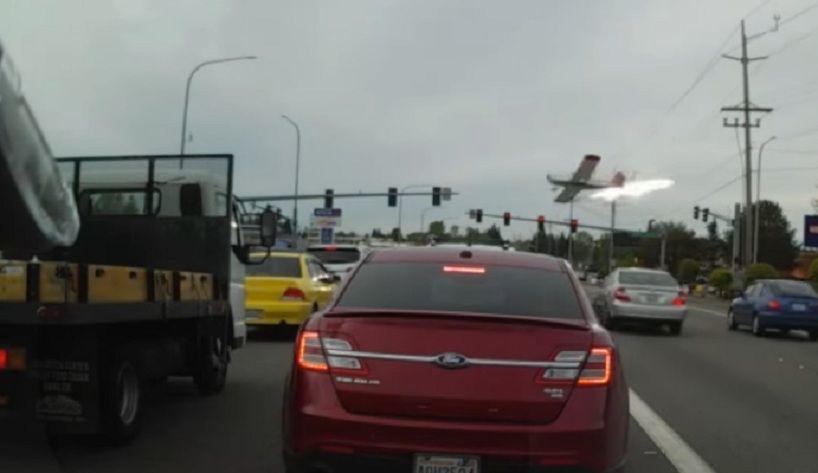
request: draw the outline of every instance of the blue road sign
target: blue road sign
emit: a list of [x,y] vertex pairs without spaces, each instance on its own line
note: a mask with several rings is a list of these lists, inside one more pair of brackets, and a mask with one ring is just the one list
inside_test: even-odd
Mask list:
[[342,216],[342,209],[338,208],[314,208],[314,216],[319,217],[338,217]]
[[334,229],[330,227],[331,228],[321,228],[320,235],[320,240],[322,244],[333,244],[333,239]]

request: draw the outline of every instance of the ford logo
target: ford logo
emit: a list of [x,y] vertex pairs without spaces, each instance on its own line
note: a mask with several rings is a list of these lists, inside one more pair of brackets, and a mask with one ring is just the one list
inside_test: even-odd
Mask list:
[[467,358],[461,354],[448,352],[437,356],[434,360],[434,362],[437,366],[448,369],[453,369],[464,368],[469,366],[469,362]]

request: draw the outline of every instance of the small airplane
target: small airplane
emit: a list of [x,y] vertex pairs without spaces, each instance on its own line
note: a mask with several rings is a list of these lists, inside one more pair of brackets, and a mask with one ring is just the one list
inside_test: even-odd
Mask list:
[[617,172],[610,181],[596,180],[590,179],[601,158],[597,155],[585,155],[578,168],[570,178],[559,178],[551,175],[547,175],[547,180],[556,187],[563,187],[562,192],[555,198],[555,202],[562,203],[572,202],[579,193],[583,190],[602,189],[614,187],[623,187],[625,182],[625,175],[621,172]]

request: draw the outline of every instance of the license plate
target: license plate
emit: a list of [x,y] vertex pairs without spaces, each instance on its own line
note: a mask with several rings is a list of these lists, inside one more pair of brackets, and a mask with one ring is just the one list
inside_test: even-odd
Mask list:
[[417,454],[414,458],[414,464],[413,473],[480,473],[480,462],[478,457],[466,456]]
[[790,307],[795,311],[804,311],[806,310],[806,306],[805,304],[795,303]]

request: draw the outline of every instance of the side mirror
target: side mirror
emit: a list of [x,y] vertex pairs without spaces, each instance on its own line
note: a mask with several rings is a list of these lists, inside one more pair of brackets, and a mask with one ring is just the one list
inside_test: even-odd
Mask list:
[[261,245],[268,248],[274,247],[276,243],[278,214],[268,207],[262,213],[260,217],[260,235]]
[[336,274],[327,274],[319,278],[319,281],[325,284],[332,284],[337,282],[341,280],[340,276]]

